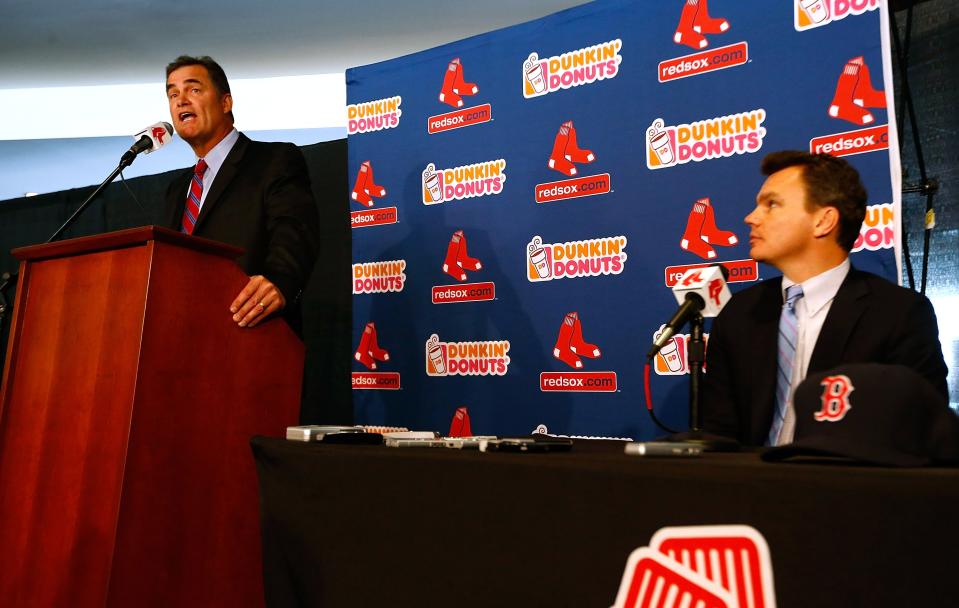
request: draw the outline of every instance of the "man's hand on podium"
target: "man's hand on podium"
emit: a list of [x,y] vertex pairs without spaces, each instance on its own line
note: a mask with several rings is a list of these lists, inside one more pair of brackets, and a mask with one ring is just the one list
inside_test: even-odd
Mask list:
[[273,283],[261,275],[251,276],[248,283],[238,295],[231,305],[230,310],[233,315],[233,321],[237,322],[240,327],[254,327],[261,321],[284,308],[286,301],[282,294]]

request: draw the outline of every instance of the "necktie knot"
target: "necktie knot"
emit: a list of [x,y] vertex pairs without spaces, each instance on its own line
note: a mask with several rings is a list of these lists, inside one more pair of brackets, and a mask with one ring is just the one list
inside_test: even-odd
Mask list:
[[785,305],[790,310],[794,309],[796,302],[804,295],[801,284],[796,284],[786,288]]
[[194,174],[202,178],[206,171],[208,166],[204,159],[199,159],[195,167]]

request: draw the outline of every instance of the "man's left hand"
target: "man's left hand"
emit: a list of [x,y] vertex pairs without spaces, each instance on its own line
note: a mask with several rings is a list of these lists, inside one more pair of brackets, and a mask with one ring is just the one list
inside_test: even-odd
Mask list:
[[240,327],[253,327],[274,313],[283,309],[286,302],[282,294],[273,283],[261,275],[251,276],[249,281],[230,306],[230,310],[233,315],[233,321],[237,322]]

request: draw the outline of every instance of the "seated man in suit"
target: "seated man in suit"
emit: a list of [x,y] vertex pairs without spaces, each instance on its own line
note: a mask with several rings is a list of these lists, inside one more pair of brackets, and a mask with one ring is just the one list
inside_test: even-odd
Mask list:
[[865,215],[867,195],[856,170],[843,160],[824,154],[784,151],[765,156],[761,170],[767,178],[757,196],[755,209],[744,219],[750,229],[750,257],[778,268],[784,276],[757,284],[735,295],[713,322],[707,349],[707,369],[704,381],[704,430],[733,438],[748,446],[779,445],[792,442],[795,421],[791,394],[806,375],[848,363],[872,362],[904,365],[914,369],[948,400],[945,368],[935,314],[927,298],[877,276],[851,268],[849,256]]
[[223,69],[209,57],[182,56],[166,67],[166,89],[173,125],[178,135],[191,146],[198,159],[197,165],[177,176],[168,188],[164,218],[168,226],[186,233],[230,244],[246,250],[237,262],[251,278],[229,307],[233,320],[241,327],[253,327],[273,313],[293,310],[312,269],[317,253],[318,215],[303,154],[294,144],[254,142],[234,128],[230,87]]

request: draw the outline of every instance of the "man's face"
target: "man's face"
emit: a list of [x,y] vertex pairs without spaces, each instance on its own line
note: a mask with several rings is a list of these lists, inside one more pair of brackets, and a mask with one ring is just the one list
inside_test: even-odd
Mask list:
[[167,93],[171,116],[176,132],[196,150],[203,150],[204,154],[232,129],[232,120],[228,114],[232,108],[232,98],[230,94],[220,94],[214,85],[206,68],[201,65],[191,65],[179,68],[170,73],[167,79]]
[[756,198],[756,207],[744,220],[750,228],[750,255],[753,259],[773,265],[781,270],[792,262],[802,261],[816,240],[815,228],[820,210],[808,211],[806,204],[806,193],[801,166],[791,166],[770,175],[763,184]]

